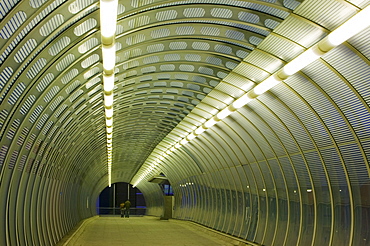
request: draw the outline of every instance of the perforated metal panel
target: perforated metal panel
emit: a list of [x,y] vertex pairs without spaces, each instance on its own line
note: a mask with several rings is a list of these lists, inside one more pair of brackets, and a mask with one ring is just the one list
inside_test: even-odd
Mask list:
[[[252,1],[193,0],[187,1],[134,0],[119,1],[116,36],[116,58],[114,95],[113,168],[113,182],[132,182],[140,177],[143,181],[138,184],[147,198],[148,214],[160,215],[161,193],[159,186],[146,181],[163,172],[174,187],[176,207],[173,217],[194,221],[220,231],[264,245],[361,245],[368,240],[368,190],[370,149],[369,132],[369,28],[334,49],[296,74],[235,112],[183,146],[173,150],[153,167],[153,162],[176,143],[245,93],[324,37],[361,9],[369,5],[368,1],[272,0]],[[0,6],[0,183],[0,228],[0,245],[54,245],[79,221],[94,214],[95,199],[107,184],[105,124],[104,119],[99,8],[98,0],[53,1],[37,0],[24,1],[6,0]],[[94,206],[86,208],[86,200]]]

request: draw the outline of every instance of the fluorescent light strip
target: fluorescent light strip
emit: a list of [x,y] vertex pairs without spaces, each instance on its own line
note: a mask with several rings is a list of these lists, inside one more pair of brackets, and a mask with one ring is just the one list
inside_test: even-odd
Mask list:
[[104,105],[106,108],[110,108],[113,107],[113,93],[109,95],[104,94]]
[[102,45],[103,66],[103,69],[106,71],[113,71],[113,70],[115,66],[115,56],[116,50],[114,42],[113,44],[109,45]]
[[113,108],[105,108],[105,114],[106,118],[112,118],[113,116]]
[[111,188],[112,154],[113,150],[112,146],[113,126],[113,101],[114,77],[115,57],[116,59],[115,37],[117,17],[118,0],[100,0],[100,20],[101,34],[102,46],[103,68],[104,69],[103,76],[104,98],[105,115],[106,125],[107,154],[108,176],[108,184]]
[[112,127],[113,125],[113,118],[106,118],[106,127]]
[[105,45],[109,45],[113,43],[114,38],[116,30],[117,9],[118,7],[118,0],[100,0],[100,23],[101,31],[102,43]]
[[[339,45],[366,28],[370,26],[370,5],[369,5],[332,32],[326,37],[294,59],[277,72],[273,74],[246,93],[234,101],[228,106],[222,110],[216,113],[213,117],[209,119],[203,124],[183,138],[181,139],[167,150],[165,150],[163,156],[162,154],[156,161],[155,167],[167,156],[169,150],[173,151],[175,148],[179,148],[187,143],[221,120],[225,118],[257,97],[275,86],[281,82],[302,69],[335,47]],[[135,182],[134,187],[150,173],[149,171],[145,174],[141,174],[139,179]],[[151,168],[154,165],[150,165]]]
[[[103,89],[106,95],[107,94],[111,94],[113,92],[114,86],[114,78],[115,80],[114,74],[110,74],[110,75],[103,74]],[[103,62],[104,64],[104,59]]]
[[113,127],[106,127],[106,132],[108,133],[112,133],[113,129]]

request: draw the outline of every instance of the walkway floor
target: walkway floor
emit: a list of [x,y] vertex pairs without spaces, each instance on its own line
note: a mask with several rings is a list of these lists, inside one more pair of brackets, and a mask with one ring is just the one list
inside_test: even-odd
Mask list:
[[155,245],[168,246],[186,246],[190,245],[205,246],[231,245],[201,230],[196,226],[188,222],[172,220],[161,220],[155,217],[145,216],[143,217],[132,217],[128,218],[114,217],[96,217],[86,220],[74,234],[68,239],[64,238],[58,245],[73,246],[98,246],[107,245],[114,246],[118,245],[139,246]]

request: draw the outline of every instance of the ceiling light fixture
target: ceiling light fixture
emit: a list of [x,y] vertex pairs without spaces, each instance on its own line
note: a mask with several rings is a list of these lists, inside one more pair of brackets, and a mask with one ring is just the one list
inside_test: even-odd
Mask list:
[[114,71],[116,56],[115,37],[117,17],[118,0],[100,0],[100,23],[101,35],[102,49],[103,67],[104,71],[103,74],[104,102],[105,112],[106,128],[107,150],[108,174],[108,186],[111,187],[112,154],[112,150],[113,110],[113,106],[114,98],[113,100],[114,78]]

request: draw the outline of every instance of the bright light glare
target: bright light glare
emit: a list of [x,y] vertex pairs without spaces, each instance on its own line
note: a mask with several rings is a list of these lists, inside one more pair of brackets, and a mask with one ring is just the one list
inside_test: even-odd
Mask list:
[[207,128],[209,128],[216,124],[218,122],[213,118],[210,119],[204,123],[204,126]]
[[104,88],[103,88],[105,92],[109,93],[113,91],[114,87],[114,78],[115,80],[114,74],[110,75],[103,75],[103,84]]
[[108,133],[112,133],[113,127],[106,127],[106,132]]
[[104,103],[105,107],[106,107],[108,108],[113,106],[113,94],[109,95],[104,95]]
[[181,140],[180,143],[182,145],[184,145],[188,143],[189,141],[185,138]]
[[198,135],[202,134],[206,129],[202,126],[201,126],[197,128],[194,132]]
[[260,95],[264,93],[265,92],[278,84],[279,84],[280,80],[279,82],[273,75],[271,76],[257,85],[253,90],[255,94]]
[[312,47],[301,54],[286,65],[283,69],[284,73],[288,75],[289,76],[294,74],[314,61],[320,57],[321,56],[317,54],[313,51]]
[[116,44],[113,44],[108,46],[106,45],[102,45],[103,66],[104,70],[105,70],[109,71],[114,69],[115,65],[116,50],[115,45]]
[[106,125],[107,127],[111,127],[113,123],[113,119],[112,118],[110,119],[106,119]]
[[108,118],[112,118],[113,116],[113,108],[109,108],[107,109],[106,107],[105,112],[105,116]]
[[[105,73],[109,74],[113,72],[115,66],[116,50],[114,42],[114,38],[116,30],[117,14],[118,0],[100,0],[100,23],[102,46],[102,50],[103,66]],[[111,173],[112,163],[111,159],[112,151],[111,147],[112,145],[112,135],[113,113],[113,100],[114,78],[114,74],[109,76],[103,74],[104,100],[105,112],[107,131],[108,162],[108,183],[111,188]]]
[[225,118],[230,115],[233,111],[230,110],[229,107],[227,107],[222,110],[216,115],[220,120]]
[[101,0],[100,3],[100,17],[101,35],[104,37],[110,38],[114,36],[116,31],[116,27],[117,11],[118,0]]
[[328,41],[335,46],[341,44],[367,27],[370,26],[370,5],[369,5],[339,27],[331,33],[328,36]]
[[186,138],[190,141],[194,139],[196,136],[194,133],[190,133]]
[[252,98],[250,98],[248,94],[244,94],[243,96],[233,102],[232,106],[237,109],[238,109],[244,106],[248,103],[254,99]]

